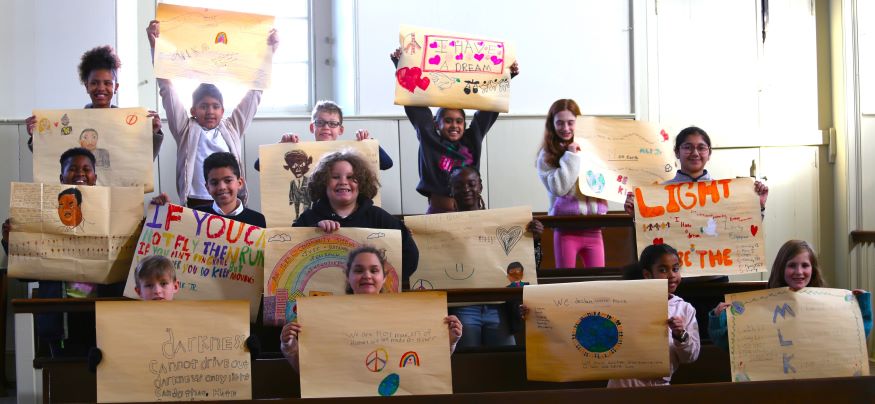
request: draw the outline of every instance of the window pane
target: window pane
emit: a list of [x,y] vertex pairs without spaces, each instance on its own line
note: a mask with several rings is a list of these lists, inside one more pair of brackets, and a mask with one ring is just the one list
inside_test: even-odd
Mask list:
[[267,112],[298,112],[307,110],[309,99],[309,67],[307,63],[291,63],[289,64],[274,64],[272,75],[272,83],[271,88],[265,91],[259,110]]
[[307,19],[278,19],[276,21],[276,28],[278,32],[280,43],[273,59],[274,65],[296,62],[307,62],[309,59],[309,24]]

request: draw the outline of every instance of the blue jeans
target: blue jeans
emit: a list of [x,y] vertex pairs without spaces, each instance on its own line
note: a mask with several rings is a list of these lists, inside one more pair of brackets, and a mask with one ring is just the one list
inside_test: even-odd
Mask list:
[[449,308],[449,313],[457,316],[463,325],[463,334],[457,346],[462,347],[492,346],[515,345],[515,339],[510,330],[507,311],[503,304],[492,304],[490,305],[475,305]]

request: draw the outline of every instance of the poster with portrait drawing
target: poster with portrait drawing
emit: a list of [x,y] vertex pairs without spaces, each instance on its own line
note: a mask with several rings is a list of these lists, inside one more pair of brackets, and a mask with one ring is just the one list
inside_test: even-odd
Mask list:
[[300,332],[299,355],[302,398],[321,397],[383,396],[438,394],[452,394],[452,382],[448,326],[444,322],[447,312],[446,294],[442,292],[424,292],[418,293],[305,297],[299,301],[299,321],[305,331]]
[[401,54],[395,73],[395,104],[409,106],[428,106],[501,112],[507,112],[509,108],[511,76],[510,67],[516,60],[514,47],[506,41],[482,36],[447,32],[429,28],[402,25],[400,29],[399,42]]
[[[374,138],[361,141],[321,141],[259,145],[260,173],[260,182],[262,209],[268,227],[282,227],[289,226],[316,200],[311,200],[309,193],[310,179],[323,155],[338,151],[351,150],[361,156],[379,179],[379,144]],[[379,191],[373,199],[376,206],[380,205]]]
[[34,110],[33,114],[36,118],[37,122],[33,135],[34,182],[57,183],[61,172],[59,159],[64,151],[76,147],[82,147],[91,151],[95,158],[95,169],[97,176],[97,185],[119,187],[129,187],[142,186],[146,193],[153,191],[153,187],[152,119],[147,116],[148,112],[145,108],[100,108],[95,109],[45,110]]
[[411,289],[446,289],[514,287],[538,283],[534,257],[534,242],[531,233],[525,230],[532,217],[531,208],[527,206],[517,207],[414,216],[405,217],[405,222],[418,246],[420,254],[418,269],[411,277]]
[[529,310],[525,320],[527,378],[531,380],[556,382],[624,378],[656,378],[670,375],[668,312],[666,280],[658,279],[626,281],[594,281],[531,286],[523,289],[523,302]]
[[154,56],[154,70],[156,77],[169,79],[180,78],[191,79],[209,83],[235,82],[257,90],[270,88],[273,54],[268,44],[269,31],[274,28],[274,16],[261,15],[196,7],[190,7],[160,3],[157,5],[156,18],[160,23],[160,35],[156,41]]
[[97,402],[215,401],[222,400],[248,400],[252,398],[252,361],[246,345],[246,338],[250,335],[247,302],[229,300],[200,302],[184,301],[139,302],[127,301],[110,302],[100,301],[95,303],[96,343],[102,354],[96,373]]
[[118,187],[82,186],[24,183],[12,182],[11,186],[10,209],[9,276],[15,278],[88,282],[104,284],[118,282],[124,279],[129,268],[136,240],[143,218],[143,196],[141,187]]
[[342,295],[346,293],[347,278],[344,272],[349,251],[366,244],[384,251],[387,261],[384,266],[385,276],[384,292],[400,292],[402,268],[401,230],[357,228],[342,228],[329,234],[316,227],[298,227],[294,228],[270,228],[265,230],[266,242],[264,264],[264,324],[280,326],[297,317],[296,299],[303,296]]

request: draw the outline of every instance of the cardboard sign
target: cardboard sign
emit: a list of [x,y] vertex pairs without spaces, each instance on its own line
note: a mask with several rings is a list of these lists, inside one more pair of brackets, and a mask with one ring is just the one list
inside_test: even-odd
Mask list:
[[159,3],[157,7],[156,18],[161,23],[160,34],[156,42],[154,57],[154,69],[156,77],[169,79],[178,78],[191,79],[209,83],[236,82],[254,89],[266,89],[270,87],[273,54],[268,44],[269,33],[276,17],[195,7],[189,7]]
[[530,309],[526,319],[526,352],[527,378],[531,380],[556,382],[621,378],[648,378],[669,376],[670,364],[667,339],[668,306],[666,300],[667,285],[665,280],[637,280],[633,281],[599,281],[529,286],[523,288],[523,303]]
[[[298,216],[306,210],[316,200],[311,200],[309,189],[310,178],[320,160],[324,155],[334,152],[349,149],[363,157],[375,174],[379,177],[379,143],[375,140],[370,139],[363,141],[322,141],[260,145],[259,149],[262,208],[268,227],[290,227]],[[373,199],[375,206],[379,206],[380,196],[379,192]]]
[[518,207],[405,217],[405,223],[413,235],[420,252],[419,268],[411,277],[411,289],[443,289],[511,287],[515,281],[508,276],[508,265],[515,262],[522,264],[523,270],[522,283],[537,284],[532,234],[525,229],[532,219],[531,207]]
[[[641,121],[583,116],[579,116],[576,121],[575,140],[587,155],[581,167],[581,192],[586,195],[621,202],[625,202],[625,193],[634,187],[661,183],[675,177],[673,142],[665,128],[658,124]],[[596,187],[604,188],[604,192],[593,194],[584,187],[584,177]],[[619,194],[618,190],[621,185],[625,188],[622,193],[623,200],[609,198],[605,195]],[[604,178],[603,182],[598,179],[601,173]]]
[[127,273],[142,220],[142,187],[112,188],[105,187],[23,183],[13,182],[11,186],[10,211],[9,276],[17,278],[85,282],[107,284],[122,281]]
[[312,227],[274,228],[266,230],[267,245],[265,252],[264,285],[264,323],[268,325],[282,325],[297,318],[296,299],[305,296],[342,295],[346,293],[347,279],[344,274],[348,253],[359,246],[366,244],[385,251],[387,262],[384,267],[386,274],[384,292],[399,292],[401,285],[401,273],[402,255],[400,230],[356,228],[343,228],[331,233],[324,233],[321,229]]
[[142,258],[151,255],[160,255],[169,258],[174,265],[180,288],[174,300],[213,300],[240,299],[250,301],[251,320],[255,322],[262,293],[265,237],[263,228],[173,204],[150,205],[146,217],[146,222],[137,242],[134,258],[130,265],[124,296],[138,298],[136,291],[135,269]]
[[163,301],[159,302],[95,302],[97,346],[102,351],[102,359],[97,369],[97,402],[209,401],[222,400],[248,400],[252,398],[252,363],[244,341],[249,335],[247,301],[216,301],[194,302]]
[[652,244],[667,244],[677,249],[684,277],[710,275],[727,275],[766,272],[763,234],[759,198],[754,190],[754,179],[742,178],[661,185],[646,186],[635,189],[635,211],[636,239],[639,257],[644,248]]
[[153,187],[152,119],[147,116],[148,112],[145,108],[97,108],[93,109],[50,110],[33,110],[38,122],[33,135],[34,182],[57,183],[61,169],[59,159],[63,152],[73,147],[82,147],[91,151],[96,158],[95,169],[97,176],[97,185],[121,187],[143,187],[145,192],[153,192]]
[[514,48],[505,41],[486,38],[474,35],[451,33],[423,27],[402,26],[399,35],[401,55],[396,71],[395,105],[428,106],[501,112],[508,112],[510,95],[510,67],[516,59]]
[[447,314],[446,294],[441,292],[308,297],[301,298],[298,303],[300,323],[305,330],[300,333],[299,357],[301,374],[301,398],[322,397],[377,396],[437,394],[452,394],[452,383],[448,326],[443,322]]
[[824,288],[807,288],[794,292],[785,287],[774,289],[727,295],[726,299],[731,305],[726,311],[733,381],[750,381],[852,376],[869,376],[869,368],[865,332],[859,306],[853,294],[848,290]]

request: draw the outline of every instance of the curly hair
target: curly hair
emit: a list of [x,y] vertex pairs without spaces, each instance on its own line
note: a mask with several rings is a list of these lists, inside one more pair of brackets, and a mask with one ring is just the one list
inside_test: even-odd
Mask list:
[[111,71],[115,80],[117,80],[118,74],[118,70],[121,66],[121,62],[119,58],[112,47],[108,45],[96,47],[86,52],[82,55],[78,70],[81,83],[86,84],[90,75],[93,70],[104,69]]
[[548,112],[546,119],[544,136],[541,148],[545,153],[545,162],[552,167],[558,167],[560,159],[566,151],[566,146],[575,140],[566,141],[560,138],[557,133],[555,128],[554,121],[555,116],[559,113],[567,110],[576,116],[580,116],[581,112],[577,103],[572,99],[559,99],[552,104]]
[[380,186],[379,180],[374,172],[363,158],[354,151],[348,149],[327,154],[322,157],[310,177],[309,192],[311,200],[315,201],[327,197],[327,185],[331,170],[336,163],[345,161],[351,165],[353,170],[353,178],[357,182],[359,194],[369,199],[373,199],[376,195]]
[[[352,288],[348,281],[353,262],[357,256],[363,253],[367,253],[374,254],[378,259],[383,270],[383,275],[386,276],[386,271],[385,267],[387,260],[386,255],[384,250],[380,250],[373,246],[367,244],[363,244],[349,252],[346,265],[344,269],[344,274],[347,278],[346,287],[346,294],[352,294],[354,293]],[[384,292],[381,288],[380,293]],[[386,284],[384,282],[384,289]]]

